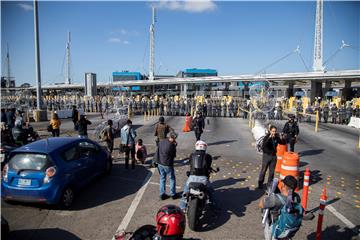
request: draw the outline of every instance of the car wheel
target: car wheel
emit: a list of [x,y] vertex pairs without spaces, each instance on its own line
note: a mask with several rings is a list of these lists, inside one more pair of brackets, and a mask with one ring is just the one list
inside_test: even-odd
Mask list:
[[68,187],[66,187],[62,193],[59,204],[59,207],[62,209],[69,209],[71,206],[73,202],[74,198],[74,192],[72,188]]
[[112,160],[111,158],[106,161],[105,171],[105,175],[110,175],[112,170]]

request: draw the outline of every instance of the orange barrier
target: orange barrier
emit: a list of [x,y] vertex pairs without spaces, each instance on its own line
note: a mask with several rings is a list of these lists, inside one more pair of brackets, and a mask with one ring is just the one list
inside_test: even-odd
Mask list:
[[285,144],[278,144],[277,147],[276,156],[277,154],[277,161],[275,169],[275,173],[280,173],[281,171],[281,166],[284,153],[287,152],[287,145]]
[[191,130],[190,128],[192,120],[191,116],[186,116],[185,120],[185,124],[183,128],[183,132],[190,132]]
[[320,207],[318,218],[317,228],[316,235],[316,240],[321,240],[321,236],[322,226],[324,212],[326,205],[327,198],[326,191],[326,185],[324,185],[324,188],[322,194],[320,198]]
[[[279,188],[281,189],[281,180],[283,180],[286,176],[290,175],[295,177],[298,181],[299,173],[299,163],[300,161],[299,156],[297,153],[293,152],[285,152],[283,156],[281,167],[280,174]],[[297,187],[295,191],[298,191],[298,187]]]
[[310,172],[309,168],[306,168],[306,170],[304,174],[303,190],[302,193],[302,206],[304,209],[305,212],[307,207],[308,193],[310,178]]

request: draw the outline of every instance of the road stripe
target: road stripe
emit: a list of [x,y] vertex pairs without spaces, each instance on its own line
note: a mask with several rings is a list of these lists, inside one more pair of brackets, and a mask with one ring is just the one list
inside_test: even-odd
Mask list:
[[[155,168],[154,168],[150,170],[150,171],[147,175],[142,184],[142,186],[138,191],[127,212],[121,223],[117,229],[116,233],[117,232],[124,230],[125,231],[129,224],[136,210],[149,183],[151,178],[155,171]],[[115,237],[113,237],[112,240],[115,240]]]
[[360,232],[352,222],[351,222],[344,216],[336,210],[333,206],[329,205],[325,208],[327,209],[333,214],[340,220],[350,229],[360,236]]

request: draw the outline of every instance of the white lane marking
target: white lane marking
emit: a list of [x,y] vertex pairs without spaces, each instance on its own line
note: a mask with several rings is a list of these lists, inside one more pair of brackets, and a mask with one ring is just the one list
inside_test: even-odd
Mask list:
[[329,205],[327,205],[326,208],[327,209],[333,214],[340,220],[350,229],[360,236],[360,234],[359,229],[357,233],[356,230],[356,226],[351,222],[344,216],[336,210],[333,206]]
[[[151,169],[144,180],[142,186],[138,191],[127,212],[121,223],[118,228],[116,232],[123,231],[121,230],[126,230],[137,208],[138,204],[139,204],[146,189],[149,183],[151,178],[155,171],[155,169]],[[113,237],[112,240],[115,240],[115,237]]]

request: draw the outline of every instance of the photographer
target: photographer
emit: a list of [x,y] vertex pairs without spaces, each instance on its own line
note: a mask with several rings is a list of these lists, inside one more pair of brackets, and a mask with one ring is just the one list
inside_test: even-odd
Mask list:
[[269,132],[264,138],[262,148],[263,152],[262,165],[258,181],[258,189],[262,189],[263,187],[264,178],[267,170],[269,167],[269,173],[267,185],[271,184],[272,181],[274,177],[274,172],[276,164],[277,156],[276,158],[277,145],[280,144],[285,144],[285,140],[283,135],[281,134],[282,135],[277,134],[277,128],[274,126],[270,126],[270,128]]

